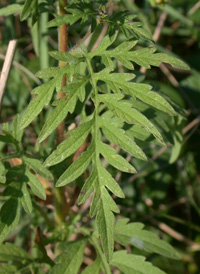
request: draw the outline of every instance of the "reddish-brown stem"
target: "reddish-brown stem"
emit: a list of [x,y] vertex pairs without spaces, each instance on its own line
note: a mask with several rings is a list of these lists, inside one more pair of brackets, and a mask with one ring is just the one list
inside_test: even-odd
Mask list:
[[[68,51],[68,44],[67,25],[61,25],[59,28],[59,51],[66,52]],[[57,144],[59,144],[63,141],[64,137],[65,123],[64,121],[58,126],[57,131]],[[59,12],[58,10],[59,15],[61,15],[66,14],[66,10],[64,9],[67,5],[67,0],[60,0],[59,3]],[[63,88],[66,84],[66,76],[64,76],[62,82],[62,86]],[[64,93],[60,92],[59,92],[57,97],[59,99],[63,97],[64,97]],[[61,67],[65,65],[65,63],[61,61],[59,63],[59,67]]]

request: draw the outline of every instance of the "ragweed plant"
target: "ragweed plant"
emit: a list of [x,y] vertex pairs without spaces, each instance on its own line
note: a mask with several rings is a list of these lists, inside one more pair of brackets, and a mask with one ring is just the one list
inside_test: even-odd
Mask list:
[[[151,66],[158,66],[163,62],[168,63],[177,69],[189,69],[186,64],[175,58],[162,53],[157,53],[152,37],[143,27],[136,17],[127,11],[120,11],[110,15],[108,9],[112,1],[102,4],[103,1],[71,1],[65,9],[67,13],[57,16],[48,23],[48,27],[57,27],[63,25],[70,25],[72,29],[79,21],[82,26],[88,25],[88,32],[69,52],[53,51],[49,52],[50,56],[60,62],[63,66],[49,67],[38,72],[35,76],[46,81],[32,91],[33,97],[25,111],[14,119],[12,125],[4,124],[0,141],[11,145],[15,153],[2,155],[0,167],[1,171],[1,185],[4,189],[2,194],[5,200],[0,212],[0,239],[2,243],[6,238],[20,222],[21,208],[29,215],[35,216],[34,210],[39,211],[44,218],[46,227],[51,236],[44,239],[38,229],[35,239],[35,245],[38,252],[29,254],[24,250],[10,243],[1,244],[0,259],[5,273],[11,267],[11,273],[23,273],[24,270],[33,273],[56,273],[60,274],[93,273],[112,273],[113,269],[117,268],[124,273],[149,273],[160,274],[164,272],[145,261],[145,257],[129,254],[122,248],[130,244],[148,252],[154,252],[173,259],[178,259],[179,255],[169,244],[160,239],[154,234],[145,230],[143,223],[129,223],[129,219],[123,218],[116,219],[116,214],[120,213],[114,197],[125,198],[124,194],[119,184],[110,173],[110,166],[124,173],[137,173],[136,168],[125,159],[127,153],[133,157],[147,162],[147,157],[134,138],[135,134],[144,131],[153,136],[161,146],[165,146],[165,142],[158,128],[142,109],[156,109],[174,117],[177,113],[167,100],[153,90],[151,86],[137,81],[136,72],[140,66],[151,70]],[[22,143],[23,130],[30,125],[43,109],[52,105],[47,118],[38,136],[37,147],[47,139],[57,128],[63,122],[73,118],[73,122],[78,121],[76,128],[67,131],[66,137],[43,162],[32,154],[26,150]],[[90,208],[90,217],[95,219],[95,224],[88,221],[87,227],[82,221],[81,211],[77,219],[69,213],[69,205],[62,204],[63,198],[59,200],[59,194],[65,191],[64,187],[74,182],[78,187],[78,205],[82,204],[92,197]],[[38,201],[46,198],[46,193],[37,175],[55,183],[51,188],[60,188],[59,192],[52,191],[59,208],[57,212],[60,217],[59,225],[54,224],[51,219]],[[26,1],[23,6],[18,7],[21,12],[21,21],[32,17],[32,25],[38,24],[39,12],[46,11],[52,6],[54,1]],[[88,50],[84,42],[90,37],[94,37],[99,29],[105,24],[109,27],[106,34],[94,51]],[[93,263],[84,268],[83,260],[86,244],[91,249],[95,249],[96,255],[92,257]],[[50,243],[55,250],[55,260],[49,257],[44,247]],[[72,162],[72,157],[85,143],[85,150]],[[9,160],[16,157],[21,164],[12,166]],[[71,234],[82,234],[75,241],[70,241]],[[146,47],[142,47],[138,44],[139,39],[148,42]],[[62,93],[62,97],[56,100],[55,93]],[[119,73],[118,68],[119,62],[123,68],[123,72]],[[115,249],[115,242],[119,244],[121,248]],[[62,85],[64,77],[67,85]],[[82,227],[76,227],[79,221]],[[63,163],[66,168],[63,172]]]

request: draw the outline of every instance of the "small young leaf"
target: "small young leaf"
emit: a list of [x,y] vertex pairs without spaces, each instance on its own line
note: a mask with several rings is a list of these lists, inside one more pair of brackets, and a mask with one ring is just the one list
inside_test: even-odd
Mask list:
[[132,273],[139,274],[166,274],[166,273],[156,267],[155,267],[150,263],[145,261],[145,257],[132,255],[133,254],[127,254],[126,251],[118,251],[114,253],[113,258],[111,262],[111,265],[118,267],[124,274],[134,274]]

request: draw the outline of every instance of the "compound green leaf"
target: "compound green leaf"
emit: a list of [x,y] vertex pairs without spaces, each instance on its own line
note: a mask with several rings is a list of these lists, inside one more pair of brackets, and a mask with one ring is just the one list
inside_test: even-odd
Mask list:
[[77,274],[82,263],[83,259],[83,254],[87,241],[87,239],[82,239],[84,240],[80,240],[73,242],[69,243],[66,247],[63,253],[56,258],[56,262],[59,262],[50,270],[49,274]]
[[115,226],[115,241],[125,246],[129,245],[130,244],[140,249],[142,249],[146,251],[151,253],[154,252],[172,259],[180,259],[180,257],[176,251],[166,242],[160,239],[159,238],[158,236],[151,232],[144,230],[144,225],[141,223],[128,223],[129,219],[123,218],[125,219],[120,219]]
[[48,82],[33,90],[32,94],[37,94],[31,101],[21,119],[21,129],[22,129],[28,126],[35,118],[41,111],[45,105],[48,105],[52,97],[55,86],[55,81],[54,79]]
[[113,258],[110,264],[117,267],[125,274],[166,274],[166,273],[156,267],[155,267],[150,263],[145,261],[145,257],[132,255],[133,254],[127,254],[126,251],[118,251],[113,254]]
[[19,222],[20,216],[20,205],[19,200],[14,198],[11,198],[5,202],[1,209],[0,214],[0,243],[2,243],[7,236],[14,228]]
[[[119,45],[119,46],[112,50],[107,50],[101,49],[101,47],[96,49],[94,52],[87,54],[91,58],[95,56],[107,56],[107,58],[114,58],[118,60],[122,63],[122,65],[128,68],[129,69],[134,69],[132,62],[149,69],[151,66],[159,66],[162,62],[171,64],[174,67],[179,69],[188,70],[190,69],[189,66],[182,61],[176,58],[163,53],[155,53],[156,49],[157,48],[145,48],[133,51],[131,50],[137,43],[137,41],[128,41]],[[107,35],[103,40],[101,44],[104,44],[104,40],[105,38],[105,44],[108,39]],[[142,27],[138,29],[142,30]]]
[[190,69],[184,62],[176,58],[163,53],[155,53],[156,49],[156,48],[145,48],[134,51],[129,51],[127,54],[127,58],[131,61],[136,63],[141,66],[148,68],[149,68],[152,66],[159,66],[162,62],[170,64],[174,67],[180,69],[186,70]]
[[8,243],[8,242],[5,244],[1,244],[0,247],[0,261],[12,261],[10,260],[17,261],[31,261],[32,259],[30,255],[25,251],[21,248],[15,245],[16,244]]
[[69,131],[66,137],[66,140],[61,143],[57,148],[46,160],[44,164],[46,165],[44,166],[51,166],[56,164],[62,161],[66,158],[68,157],[76,151],[84,142],[91,130],[94,120],[92,120],[83,124],[82,124],[76,129]]
[[94,190],[94,193],[90,210],[90,216],[93,217],[96,215],[96,220],[98,229],[104,252],[108,261],[110,261],[112,257],[114,244],[114,222],[115,220],[113,212],[119,213],[119,210],[113,199],[111,197],[105,187],[106,187],[116,195],[119,197],[124,198],[124,195],[122,191],[119,186],[109,173],[102,167],[100,162],[98,159],[98,163],[93,162],[93,169],[90,175],[81,190],[78,200],[78,204],[84,203]]
[[150,85],[138,83],[128,82],[129,81],[135,77],[135,75],[133,74],[125,73],[121,73],[120,75],[117,73],[107,74],[109,73],[104,73],[104,71],[100,71],[102,72],[96,74],[96,79],[101,80],[107,83],[113,91],[119,93],[120,91],[121,90],[132,97],[135,98],[135,97],[148,104],[158,109],[171,115],[175,115],[176,114],[174,110],[168,102],[162,97],[157,93],[151,91],[152,87]]

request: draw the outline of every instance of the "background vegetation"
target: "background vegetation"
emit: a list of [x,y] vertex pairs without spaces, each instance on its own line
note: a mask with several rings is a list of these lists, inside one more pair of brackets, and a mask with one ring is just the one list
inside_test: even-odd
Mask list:
[[[128,158],[140,172],[135,175],[117,172],[109,166],[109,170],[120,184],[126,197],[125,199],[117,199],[117,203],[120,207],[121,214],[132,221],[143,222],[149,230],[154,231],[167,241],[181,253],[181,260],[175,261],[156,255],[149,255],[133,247],[131,252],[144,255],[154,264],[170,274],[199,274],[200,270],[200,146],[200,134],[199,128],[200,118],[200,2],[193,0],[173,0],[167,6],[153,5],[153,1],[122,0],[110,6],[109,12],[126,9],[138,15],[147,31],[153,34],[158,51],[178,57],[186,62],[190,67],[191,71],[181,71],[164,64],[157,68],[153,67],[150,71],[142,68],[137,72],[137,81],[151,84],[155,90],[163,94],[179,112],[178,117],[173,118],[163,115],[157,114],[152,118],[154,122],[162,127],[162,132],[168,144],[167,148],[162,148],[155,142],[149,146],[149,141],[151,137],[142,132],[139,139],[135,138],[148,156],[150,160],[145,164],[141,161]],[[55,7],[40,15],[40,26],[30,27],[31,20],[20,22],[18,10],[14,15],[0,17],[0,62],[2,66],[8,44],[11,39],[17,39],[18,43],[13,66],[8,81],[1,109],[1,123],[10,122],[16,114],[24,111],[31,98],[31,90],[40,84],[40,80],[33,75],[38,71],[54,65],[58,62],[48,55],[48,51],[58,49],[57,28],[47,28],[46,24],[57,11]],[[26,130],[23,139],[23,148],[44,160],[56,146],[54,133],[46,141],[39,145],[36,141],[46,118],[51,110],[49,106]],[[39,222],[40,229],[44,227],[44,219],[41,212],[36,210],[32,217],[26,215],[17,227],[9,236],[8,240],[29,250],[33,243],[37,243],[35,232]],[[36,201],[35,208],[42,204],[47,208],[50,219],[53,213],[52,188],[48,181],[39,177],[45,189],[47,197],[46,201]],[[76,24],[74,28],[69,28],[68,43],[70,49],[87,31],[87,25],[83,26]],[[96,39],[86,40],[87,47],[91,49],[97,46],[98,38],[102,39],[104,35],[104,29],[100,28],[96,33]],[[71,201],[72,206],[68,213],[76,223],[80,218],[78,208],[75,202]],[[81,208],[81,212],[84,216],[82,223],[88,223],[88,203]],[[23,3],[23,1],[13,1],[1,0],[0,9],[10,4]],[[65,127],[73,126],[75,115],[71,115],[65,122]],[[68,198],[73,197],[74,187],[67,187]],[[10,160],[13,166],[19,164],[17,158]],[[5,144],[0,141],[0,149],[4,152]],[[0,204],[4,202],[5,197],[0,195]],[[123,68],[118,63],[118,70],[123,73]],[[145,41],[141,40],[138,46],[144,46]],[[47,231],[43,231],[43,236],[48,237]],[[51,258],[51,248],[49,247],[48,254]],[[86,254],[89,260],[84,263],[90,262],[90,254]],[[119,34],[117,40],[123,39]],[[132,131],[129,136],[134,136]],[[61,163],[60,169],[64,169]],[[39,249],[35,247],[35,253]]]

